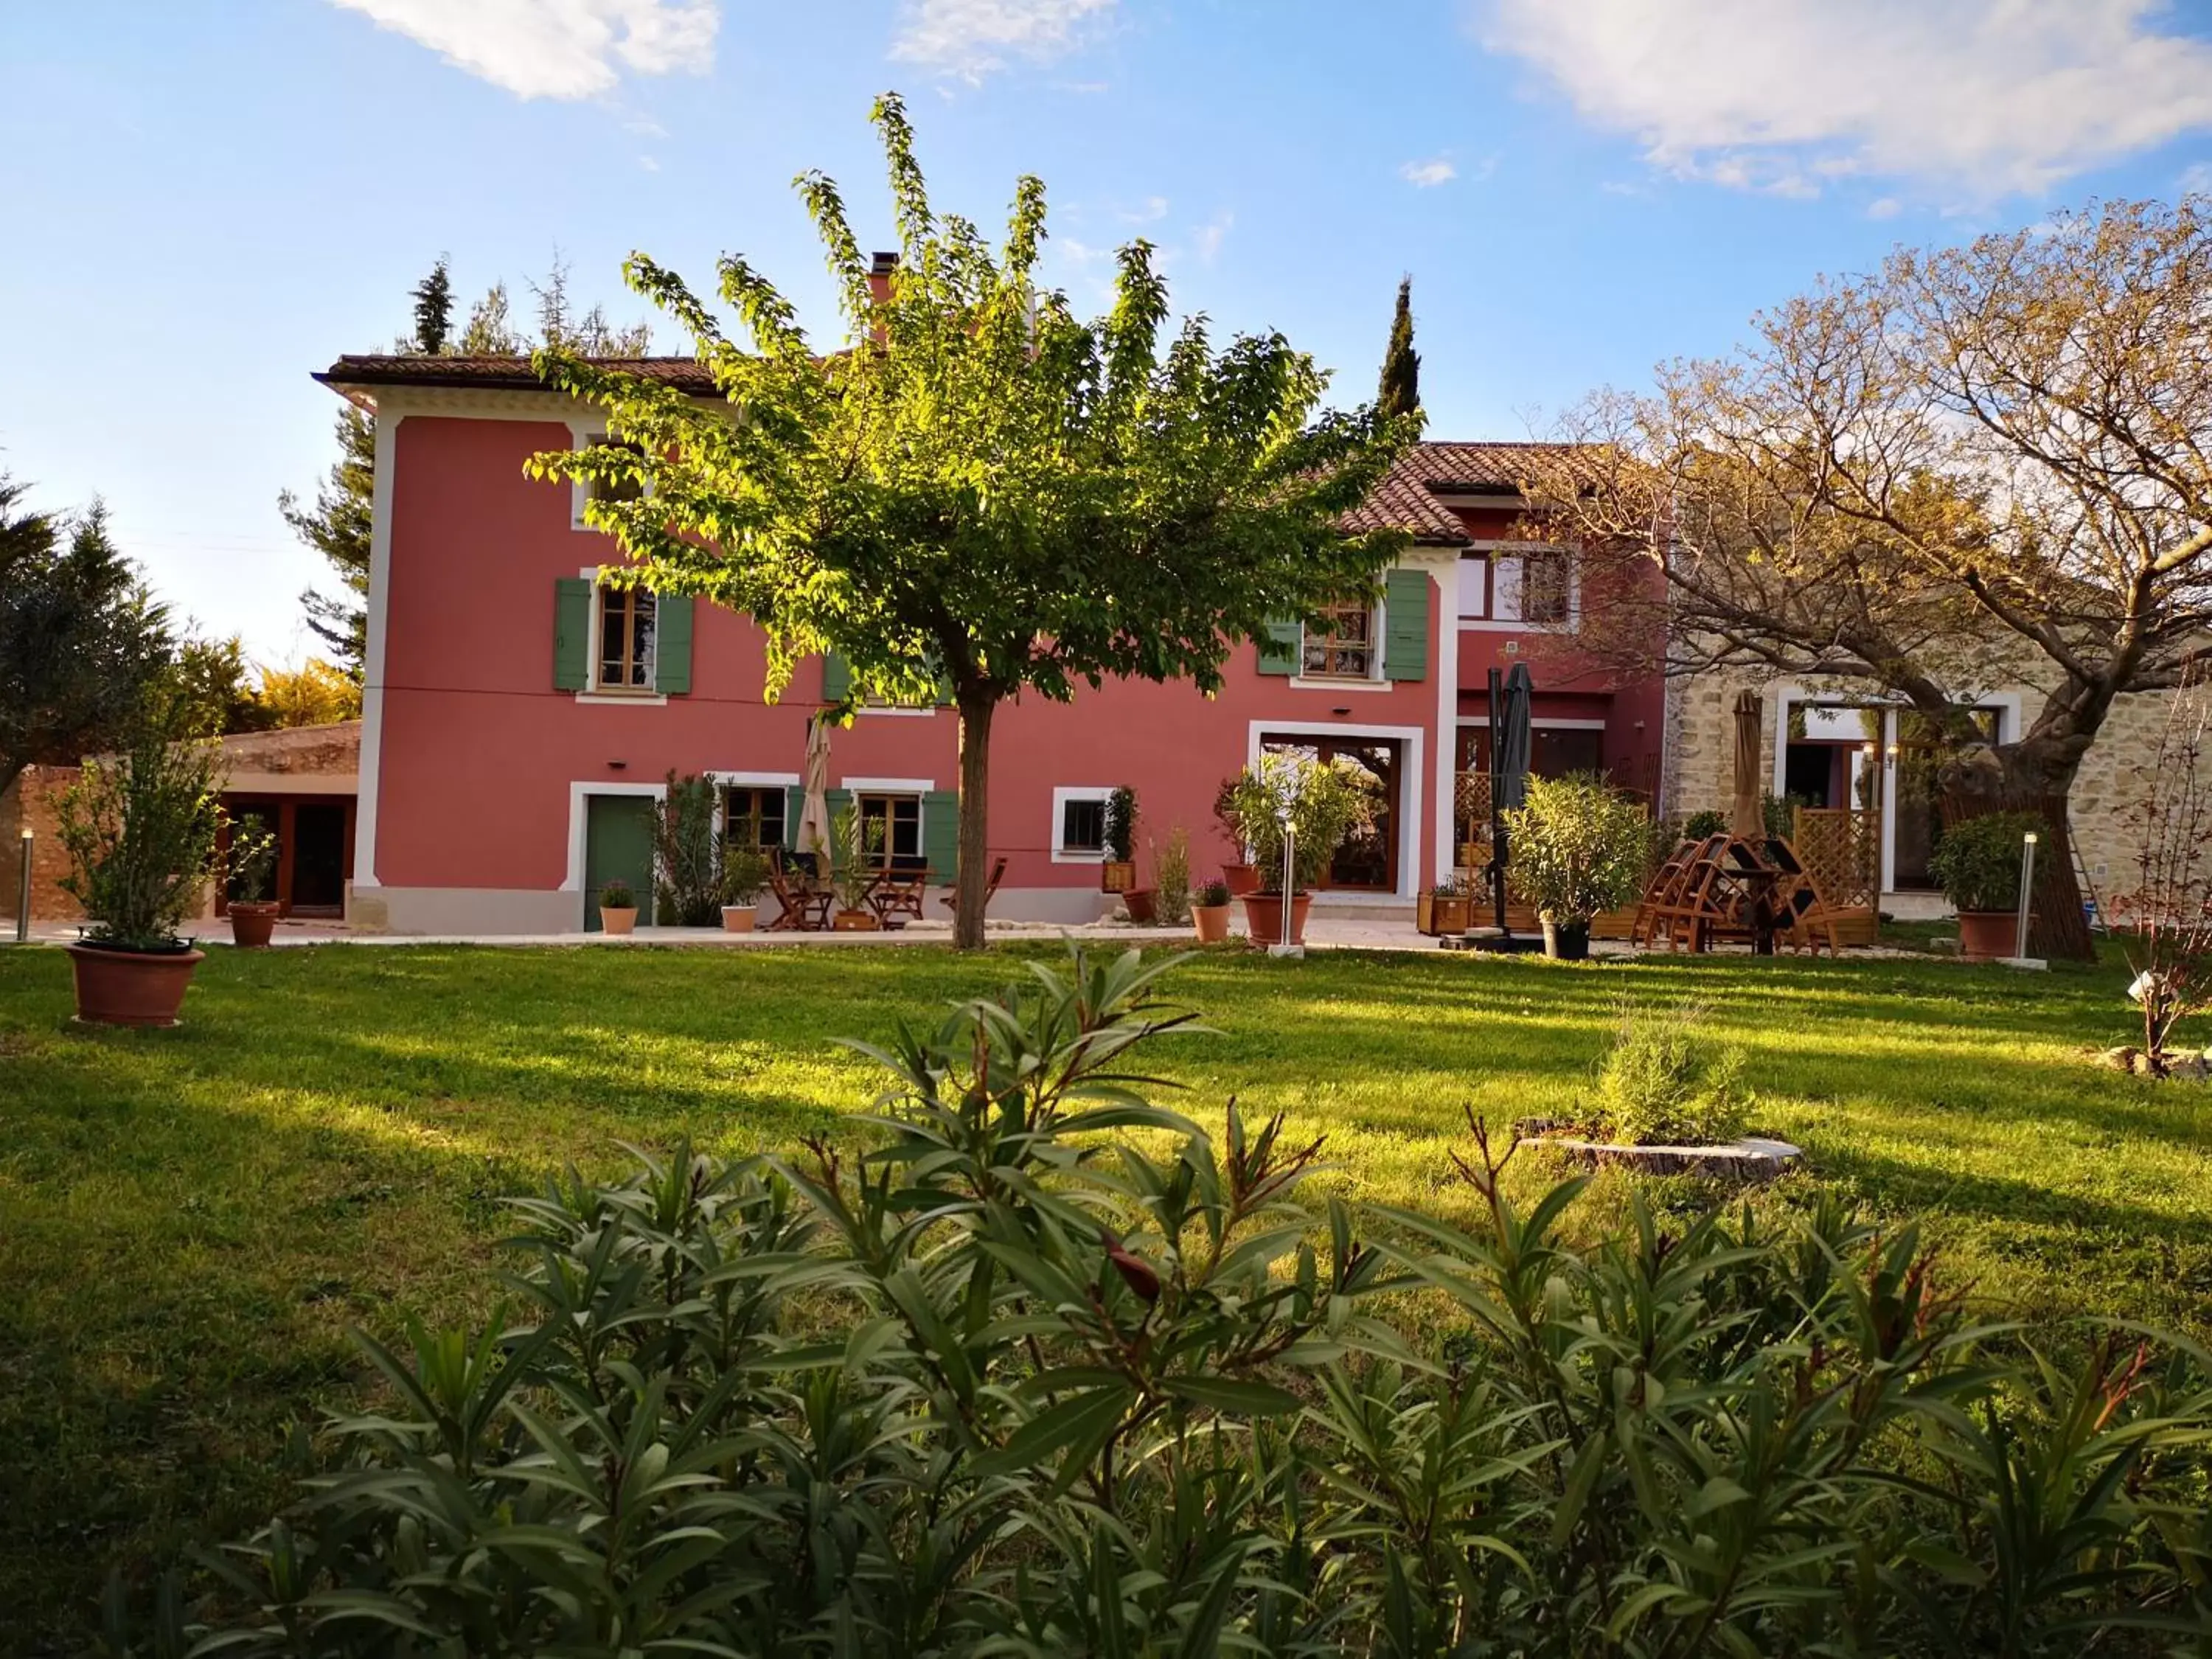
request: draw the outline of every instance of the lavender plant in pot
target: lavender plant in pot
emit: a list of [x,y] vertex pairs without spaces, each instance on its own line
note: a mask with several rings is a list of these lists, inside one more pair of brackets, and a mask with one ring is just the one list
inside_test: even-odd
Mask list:
[[145,1028],[173,1026],[194,969],[204,957],[180,931],[187,919],[198,914],[214,866],[220,823],[221,756],[216,744],[173,738],[170,722],[155,718],[148,721],[124,755],[92,760],[58,804],[58,836],[71,864],[60,884],[82,905],[90,924],[82,940],[65,947],[72,959],[79,1020]]
[[1198,943],[1205,944],[1218,943],[1227,939],[1231,914],[1231,891],[1224,880],[1217,878],[1203,884],[1194,895],[1190,914]]

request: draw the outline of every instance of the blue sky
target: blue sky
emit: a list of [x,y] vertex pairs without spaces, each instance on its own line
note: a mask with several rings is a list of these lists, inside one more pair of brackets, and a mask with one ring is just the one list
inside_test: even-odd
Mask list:
[[2166,196],[2212,176],[2212,14],[2148,0],[76,0],[0,8],[0,304],[15,320],[0,385],[0,463],[52,507],[107,500],[120,538],[177,608],[272,660],[307,653],[295,595],[323,572],[276,515],[279,489],[310,490],[331,458],[332,398],[307,377],[341,351],[381,349],[408,325],[407,290],[442,251],[463,295],[543,276],[558,247],[578,297],[629,321],[646,308],[620,289],[619,261],[637,247],[706,283],[718,252],[744,250],[828,329],[826,279],[790,179],[811,166],[839,178],[866,244],[891,240],[867,103],[883,88],[906,91],[937,202],[994,223],[1020,171],[1041,174],[1053,202],[1051,276],[1095,309],[1114,246],[1141,234],[1164,249],[1176,305],[1231,329],[1279,328],[1334,369],[1346,402],[1369,396],[1397,276],[1412,273],[1432,437],[1523,437],[1596,384],[1638,384],[1659,358],[1728,349],[1755,310],[1905,242],[1954,241],[2104,196]]

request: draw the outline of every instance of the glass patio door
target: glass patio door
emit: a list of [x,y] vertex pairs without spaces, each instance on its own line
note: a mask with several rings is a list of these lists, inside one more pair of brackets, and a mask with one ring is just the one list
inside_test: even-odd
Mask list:
[[1401,770],[1399,743],[1395,740],[1339,739],[1262,735],[1262,748],[1266,752],[1297,755],[1325,763],[1345,763],[1351,777],[1367,799],[1369,822],[1347,837],[1317,885],[1327,890],[1395,892],[1398,885],[1398,814]]

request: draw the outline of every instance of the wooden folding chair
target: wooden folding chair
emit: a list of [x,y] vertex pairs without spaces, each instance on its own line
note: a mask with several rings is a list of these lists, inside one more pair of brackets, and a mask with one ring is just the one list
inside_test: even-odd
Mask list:
[[770,890],[779,907],[777,914],[769,923],[768,931],[824,931],[830,927],[829,912],[834,896],[831,889],[805,871],[780,849],[770,858],[768,878]]
[[[990,899],[995,895],[1006,872],[1008,861],[1005,856],[999,856],[994,860],[988,881],[984,901],[986,914]],[[948,884],[941,896],[948,909],[957,920],[957,886]]]
[[911,856],[893,856],[870,892],[869,903],[884,928],[894,930],[903,927],[907,919],[923,920],[929,871],[927,860]]

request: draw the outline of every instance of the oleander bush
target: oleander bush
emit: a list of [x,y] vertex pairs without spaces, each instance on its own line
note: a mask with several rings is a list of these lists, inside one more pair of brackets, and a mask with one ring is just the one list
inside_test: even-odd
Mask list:
[[1519,1202],[1482,1133],[1458,1163],[1479,1225],[1408,1210],[1299,1201],[1321,1148],[1227,1109],[1216,1134],[1153,1100],[1140,1051],[1198,1029],[1154,998],[1162,969],[1129,953],[1048,971],[873,1050],[889,1080],[858,1142],[721,1163],[680,1147],[608,1185],[574,1176],[522,1202],[514,1310],[477,1331],[412,1332],[402,1350],[362,1343],[389,1386],[382,1408],[330,1425],[322,1469],[295,1507],[223,1559],[213,1592],[165,1595],[153,1630],[115,1634],[125,1651],[339,1655],[704,1654],[1829,1655],[2197,1652],[2212,1635],[2206,1500],[2207,1356],[2174,1340],[2104,1334],[2062,1360],[1969,1319],[1913,1228],[1876,1232],[1829,1200],[1784,1224],[1745,1209],[1673,1222],[1636,1203],[1625,1234],[1589,1248],[1568,1242],[1580,1181]]

